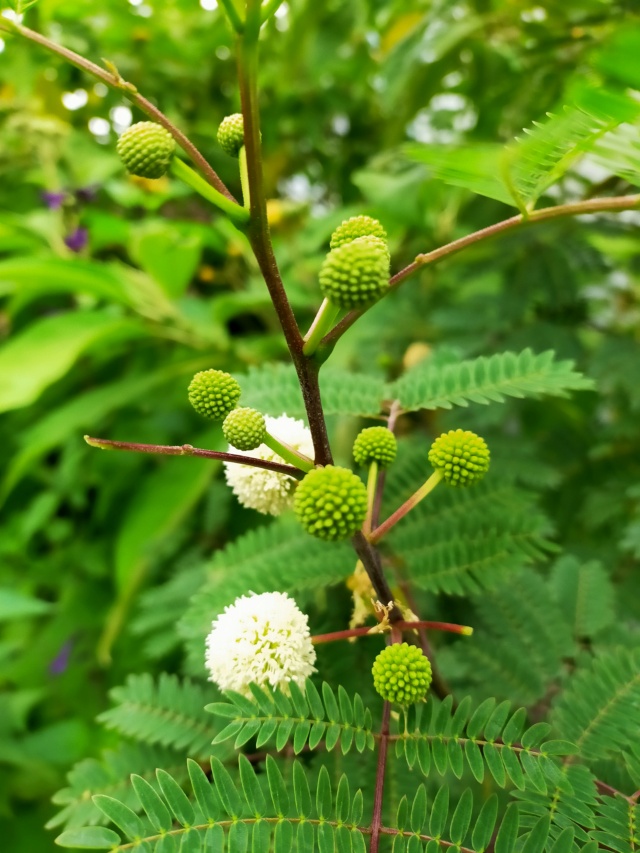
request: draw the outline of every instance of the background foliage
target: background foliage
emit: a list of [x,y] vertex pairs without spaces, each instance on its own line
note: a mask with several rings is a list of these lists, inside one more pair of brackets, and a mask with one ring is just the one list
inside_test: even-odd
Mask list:
[[[204,679],[201,638],[213,611],[248,589],[263,589],[250,555],[271,548],[280,586],[298,592],[317,632],[344,627],[351,603],[341,580],[352,568],[332,551],[332,590],[310,583],[326,560],[323,549],[291,537],[233,502],[214,463],[99,453],[83,444],[82,433],[149,442],[223,447],[220,433],[204,428],[186,402],[185,387],[194,371],[211,366],[247,375],[247,399],[275,416],[300,406],[283,367],[266,376],[255,368],[286,355],[268,297],[243,236],[175,181],[147,183],[126,178],[114,154],[115,135],[132,120],[126,99],[34,47],[6,37],[0,57],[0,325],[1,497],[0,570],[0,830],[11,852],[54,849],[43,824],[80,826],[101,819],[85,790],[116,792],[134,802],[127,775],[164,767],[186,782],[184,754],[201,761],[216,730],[203,705],[220,699]],[[530,724],[549,717],[562,738],[581,739],[565,709],[582,689],[574,668],[609,665],[622,680],[638,654],[640,540],[637,225],[635,212],[537,224],[421,272],[364,317],[339,344],[324,382],[336,457],[346,463],[362,415],[374,415],[380,389],[409,370],[395,388],[415,412],[401,421],[404,447],[387,491],[390,510],[419,482],[415,463],[438,431],[459,426],[484,434],[496,462],[484,487],[459,505],[445,493],[398,528],[393,548],[406,556],[422,615],[475,625],[473,641],[437,641],[436,660],[456,697],[506,699],[527,706]],[[476,176],[495,175],[496,151],[550,111],[561,119],[544,138],[551,170],[567,153],[557,139],[599,139],[609,125],[589,96],[600,87],[639,86],[631,3],[573,0],[534,6],[524,0],[293,2],[271,23],[263,47],[261,103],[271,225],[288,292],[303,327],[318,306],[316,277],[332,228],[346,216],[363,212],[379,217],[389,232],[395,270],[429,249],[513,214],[513,199]],[[186,0],[134,3],[42,0],[28,12],[27,23],[97,61],[104,56],[190,135],[223,178],[237,189],[234,165],[215,145],[217,123],[238,108],[231,35],[219,12]],[[508,395],[503,405],[462,407],[458,385],[430,385],[428,371],[466,359],[528,348],[573,360],[596,390],[526,402]],[[518,186],[550,203],[628,191],[640,184],[640,151],[633,117],[549,189],[542,178]],[[601,780],[630,794],[638,786],[638,756],[619,754],[616,739],[591,751]],[[319,669],[335,685],[357,666],[365,673],[375,649],[360,643],[338,658],[322,648]],[[463,517],[470,540],[483,535],[483,563],[472,570],[452,545]],[[329,372],[346,368],[367,375],[350,394]],[[155,691],[151,706],[168,708],[152,725],[144,718],[145,696]],[[314,764],[328,767],[336,789],[342,770],[333,752]],[[591,105],[589,126],[562,107],[580,102]],[[354,792],[372,769],[366,754],[350,781]],[[78,254],[64,242],[84,228],[89,242]],[[393,803],[417,784],[398,774]],[[233,750],[222,742],[213,755],[227,763]],[[428,548],[422,532],[427,521],[434,526]],[[171,729],[178,711],[190,725]],[[195,679],[184,687],[166,672]],[[241,570],[228,585],[229,564]],[[63,192],[61,207],[48,194]]]

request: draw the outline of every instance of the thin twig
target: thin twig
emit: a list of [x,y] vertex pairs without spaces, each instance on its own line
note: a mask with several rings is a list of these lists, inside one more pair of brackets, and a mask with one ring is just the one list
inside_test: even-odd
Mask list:
[[0,30],[18,34],[60,56],[73,65],[101,80],[107,85],[124,92],[128,98],[148,116],[163,126],[172,136],[202,173],[206,181],[231,201],[236,202],[234,197],[195,145],[156,107],[136,90],[134,85],[122,79],[114,67],[110,70],[105,69],[71,50],[53,42],[41,34],[16,22],[6,23],[3,19],[0,23]]
[[[410,276],[424,266],[435,263],[459,252],[474,244],[491,238],[518,227],[564,217],[607,212],[619,212],[640,207],[640,194],[626,196],[590,199],[532,211],[526,218],[520,214],[467,235],[430,252],[419,254],[414,261],[390,279],[388,293],[394,290]],[[366,309],[360,309],[349,312],[323,339],[318,350],[319,357],[327,358],[338,340],[358,319]]]
[[304,476],[304,472],[294,467],[284,464],[238,454],[196,448],[189,444],[174,446],[146,444],[117,441],[84,436],[86,443],[93,447],[105,450],[112,450],[176,456],[193,456],[220,460],[269,470],[288,475],[299,480]]

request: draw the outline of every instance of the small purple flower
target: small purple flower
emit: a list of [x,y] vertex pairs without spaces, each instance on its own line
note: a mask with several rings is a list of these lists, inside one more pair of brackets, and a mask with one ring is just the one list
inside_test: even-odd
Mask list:
[[48,668],[50,675],[55,676],[60,675],[65,672],[68,666],[73,646],[73,640],[70,639],[65,642],[56,656],[50,663]]
[[59,209],[62,205],[66,198],[66,192],[62,191],[43,191],[41,194],[42,199],[48,208],[52,210]]
[[78,253],[84,249],[88,241],[88,230],[83,227],[78,227],[65,237],[64,241],[67,247],[73,252]]

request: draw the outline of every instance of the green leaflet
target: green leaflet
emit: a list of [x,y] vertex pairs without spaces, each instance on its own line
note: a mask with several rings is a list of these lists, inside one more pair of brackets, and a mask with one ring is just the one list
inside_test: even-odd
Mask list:
[[[195,812],[182,788],[171,774],[161,769],[156,772],[159,788],[151,788],[137,776],[134,782],[135,791],[140,793],[140,799],[131,807],[112,796],[96,796],[95,802],[105,816],[109,817],[127,837],[142,843],[155,845],[154,851],[177,850],[190,852],[200,850],[203,840],[207,838],[207,849],[219,849],[224,837],[228,836],[228,850],[244,850],[251,836],[257,853],[268,849],[272,828],[262,818],[280,819],[275,831],[276,850],[289,850],[293,827],[305,826],[313,838],[312,821],[316,826],[321,847],[336,831],[339,837],[344,831],[344,823],[350,814],[361,812],[361,794],[357,790],[352,796],[347,779],[343,774],[334,786],[326,769],[322,767],[317,775],[309,774],[298,761],[294,763],[294,774],[298,780],[305,776],[305,788],[313,787],[318,794],[308,816],[302,819],[289,816],[290,799],[280,770],[274,759],[268,756],[266,761],[267,781],[266,791],[250,762],[241,755],[239,766],[240,786],[236,787],[234,778],[216,758],[212,759],[212,774],[211,795],[206,795],[202,786],[209,784],[203,774],[195,771],[193,762],[189,770],[200,812]],[[55,841],[60,846],[119,850],[128,843],[112,830],[102,827],[81,827],[64,831]],[[146,829],[145,820],[147,816],[152,828]],[[352,827],[360,833],[365,827]],[[175,828],[175,820],[182,828]],[[136,812],[142,810],[142,819]]]
[[204,688],[187,680],[180,681],[176,676],[162,673],[156,681],[149,674],[131,675],[124,686],[113,688],[109,695],[115,706],[101,714],[98,719],[109,729],[114,729],[126,737],[150,744],[156,744],[187,752],[192,756],[205,757],[211,754],[210,743],[214,734],[210,718],[203,709],[214,688]]
[[560,735],[575,742],[582,757],[592,760],[602,758],[632,742],[637,731],[637,710],[640,703],[640,653],[638,649],[629,650],[620,648],[615,651],[601,654],[593,660],[589,668],[579,668],[552,713],[552,720]]
[[36,461],[70,436],[88,431],[94,434],[101,421],[112,412],[141,399],[153,389],[182,377],[191,375],[203,367],[203,359],[194,359],[146,374],[118,380],[81,394],[48,413],[20,435],[21,448],[11,460],[0,489],[0,499],[4,499]]
[[601,564],[594,561],[582,563],[570,555],[565,555],[554,564],[551,581],[554,595],[564,614],[570,617],[574,636],[578,638],[593,637],[613,623],[614,615],[614,591],[612,581]]
[[61,810],[46,824],[49,829],[62,827],[75,828],[80,826],[105,822],[105,816],[95,805],[87,792],[92,795],[104,793],[116,798],[133,809],[140,809],[132,784],[131,774],[138,775],[151,782],[156,766],[168,767],[182,781],[187,777],[183,769],[184,761],[183,756],[170,749],[123,742],[117,749],[105,751],[100,759],[90,758],[77,763],[67,774],[68,786],[57,792],[52,800]]
[[[421,363],[390,384],[374,377],[328,368],[320,373],[324,411],[327,415],[346,414],[372,417],[378,415],[385,400],[398,399],[405,411],[466,406],[471,402],[479,403],[504,402],[507,397],[567,396],[570,391],[591,389],[594,383],[574,370],[571,361],[556,361],[552,351],[535,355],[529,348],[518,354],[509,352],[455,363],[440,363],[431,359]],[[294,369],[291,365],[272,364],[250,370],[246,376],[238,377],[242,387],[242,404],[254,407],[267,414],[278,416],[284,413],[304,418],[304,408]]]
[[147,332],[141,323],[133,319],[113,316],[107,312],[93,311],[77,311],[43,318],[33,323],[22,333],[14,337],[0,348],[0,412],[26,406],[34,402],[47,387],[65,375],[80,356],[96,344],[108,342],[113,345],[122,341],[146,336]]
[[398,399],[405,410],[451,408],[455,405],[466,406],[471,402],[486,404],[493,402],[504,402],[506,397],[568,396],[568,391],[593,389],[593,382],[574,371],[572,361],[555,361],[554,353],[549,351],[536,355],[528,348],[518,354],[509,352],[448,365],[441,367],[431,367],[428,360],[420,364],[392,384],[389,390],[390,395]]

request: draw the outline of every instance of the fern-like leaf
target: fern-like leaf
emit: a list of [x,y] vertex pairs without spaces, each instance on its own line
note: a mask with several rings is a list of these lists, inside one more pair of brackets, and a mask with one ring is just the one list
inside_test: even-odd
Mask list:
[[183,754],[179,756],[173,750],[141,744],[124,743],[115,750],[106,750],[101,759],[88,758],[75,765],[67,775],[68,786],[57,792],[53,798],[54,804],[62,807],[46,825],[49,829],[61,827],[74,828],[105,823],[106,819],[103,813],[97,808],[92,799],[92,795],[105,794],[118,798],[129,807],[136,808],[138,804],[130,783],[130,774],[135,773],[147,779],[153,779],[157,767],[167,767],[182,782],[186,777]]
[[[257,851],[290,850],[295,836],[298,851],[325,850],[365,850],[363,836],[366,828],[358,825],[362,814],[362,796],[359,791],[352,795],[347,778],[344,774],[334,789],[326,768],[322,767],[315,778],[309,778],[299,761],[294,762],[292,769],[293,786],[287,786],[278,765],[269,755],[266,760],[266,773],[258,776],[248,760],[241,755],[238,766],[239,786],[220,761],[214,758],[211,762],[211,782],[198,762],[188,761],[188,771],[195,804],[187,797],[175,777],[163,770],[157,770],[157,789],[139,777],[133,776],[133,785],[138,801],[136,810],[116,798],[102,795],[95,797],[95,805],[119,831],[83,827],[64,832],[55,840],[60,847],[77,847],[79,838],[92,842],[93,849],[108,849],[114,852],[135,849],[164,853],[168,850],[195,851],[227,849],[233,851],[251,849]],[[310,795],[311,789],[316,791],[315,802]]]
[[418,366],[401,377],[390,387],[389,396],[397,398],[406,412],[421,409],[451,408],[455,405],[468,406],[470,402],[485,404],[493,402],[504,402],[506,397],[538,397],[544,395],[566,397],[570,391],[591,389],[593,384],[591,380],[574,371],[572,361],[556,361],[554,353],[549,351],[536,355],[528,348],[518,354],[509,352],[462,362],[456,365],[432,366],[428,362]]
[[[279,416],[284,413],[296,417],[307,417],[296,373],[292,365],[278,364],[268,364],[263,366],[251,368],[246,375],[238,377],[242,388],[242,404],[254,407],[268,415]],[[324,412],[328,415],[339,414],[369,416],[378,415],[385,394],[385,384],[383,379],[331,368],[321,372],[320,381]]]
[[175,676],[162,673],[156,682],[151,675],[146,674],[130,675],[125,685],[111,689],[110,696],[117,706],[102,713],[98,718],[107,728],[114,729],[126,737],[151,744],[158,744],[178,750],[183,750],[193,757],[202,757],[210,755],[210,744],[214,733],[210,718],[202,709],[214,690],[210,685],[206,690],[188,680],[181,681]]
[[537,821],[546,816],[550,819],[550,837],[555,843],[563,833],[566,845],[570,838],[571,842],[566,849],[576,851],[573,840],[582,845],[594,844],[590,839],[589,832],[596,826],[595,809],[597,802],[595,780],[588,768],[575,764],[566,764],[558,778],[557,784],[549,789],[548,793],[544,794],[529,784],[522,790],[518,790],[512,795],[518,800],[522,826],[533,827]]
[[551,728],[547,723],[539,723],[526,728],[526,712],[521,708],[511,714],[509,701],[498,703],[492,698],[485,700],[472,712],[472,703],[469,696],[452,712],[452,696],[439,704],[433,701],[411,710],[406,726],[396,721],[392,735],[396,745],[396,756],[405,758],[410,768],[417,766],[426,777],[435,770],[442,776],[450,770],[459,779],[467,766],[480,784],[489,774],[501,788],[510,783],[522,791],[527,783],[542,793],[546,793],[549,781],[554,785],[562,773],[554,760],[556,756],[570,754],[575,751],[573,745],[567,741],[546,740]]
[[477,695],[486,695],[486,684],[490,683],[493,696],[507,698],[529,705],[543,697],[552,686],[565,678],[565,660],[575,655],[577,647],[572,635],[572,613],[563,609],[554,599],[551,585],[532,570],[528,569],[518,572],[513,572],[498,589],[479,595],[476,604],[478,617],[472,621],[474,628],[473,642],[457,645],[446,653],[455,660],[454,670],[466,685],[476,683]]
[[536,201],[545,190],[565,174],[573,161],[593,144],[596,139],[618,123],[616,119],[590,113],[578,107],[566,106],[556,115],[548,114],[546,121],[533,123],[533,128],[524,130],[525,135],[506,151],[507,180],[511,188],[517,205],[527,207]]
[[[486,700],[471,715],[471,700],[467,697],[453,713],[450,695],[441,705],[432,700],[427,703],[427,713],[423,713],[423,706],[411,708],[407,720],[397,719],[391,729],[391,743],[395,743],[396,756],[405,759],[410,769],[417,765],[426,777],[434,768],[441,776],[450,770],[460,779],[466,764],[478,782],[483,782],[486,769],[502,788],[510,780],[517,788],[524,788],[526,779],[539,790],[546,793],[548,778],[555,782],[561,775],[553,756],[573,753],[573,744],[557,740],[544,742],[551,726],[540,723],[526,729],[524,709],[510,714],[508,701],[498,705],[495,699]],[[306,747],[314,750],[322,743],[329,752],[339,746],[344,755],[353,749],[359,752],[374,748],[377,737],[372,728],[372,716],[357,693],[351,698],[341,685],[337,697],[326,681],[319,692],[312,682],[307,680],[304,691],[292,683],[290,698],[280,692],[252,687],[252,699],[229,691],[225,693],[227,701],[208,705],[207,710],[229,721],[213,743],[219,743],[234,739],[234,747],[239,748],[254,737],[258,747],[271,746],[280,752],[290,742],[296,755]]]
[[640,650],[619,649],[615,652],[604,654],[594,659],[590,668],[579,670],[553,711],[551,719],[561,736],[575,742],[582,758],[594,760],[606,758],[612,753],[623,748],[638,736],[638,709],[640,705]]
[[601,564],[593,561],[582,564],[574,557],[567,555],[558,560],[553,568],[551,580],[555,597],[563,613],[570,618],[575,639],[590,639],[613,623],[614,617],[613,601],[614,597],[613,584]]
[[613,174],[620,176],[634,186],[640,186],[640,144],[638,140],[638,125],[622,125],[604,136],[595,145],[591,156],[597,164],[608,170]]
[[603,796],[596,809],[596,827],[590,833],[590,837],[597,842],[603,848],[621,853],[631,853],[640,849],[640,804],[633,800],[622,796]]
[[313,750],[322,742],[329,752],[339,745],[343,755],[354,748],[359,752],[374,749],[375,741],[371,711],[365,706],[358,693],[351,698],[343,687],[339,686],[337,698],[329,683],[323,682],[320,692],[311,681],[307,680],[303,691],[292,681],[290,698],[280,692],[251,685],[252,699],[230,691],[224,692],[226,702],[212,703],[206,706],[206,710],[229,721],[216,737],[214,743],[222,743],[233,738],[236,749],[255,736],[258,747],[268,744],[280,751],[291,741],[295,755],[300,753],[306,746]]
[[[459,595],[493,587],[501,580],[526,563],[544,557],[546,551],[552,547],[547,538],[551,528],[544,516],[534,508],[533,502],[523,500],[526,493],[503,483],[476,486],[472,489],[444,489],[434,494],[431,503],[418,505],[407,518],[402,520],[388,537],[389,544],[402,563],[408,575],[416,585],[427,590]],[[514,495],[514,503],[509,507],[500,500],[494,504],[490,495],[499,493],[504,501]],[[424,532],[427,523],[430,536],[425,539]],[[518,500],[525,504],[518,508]]]

